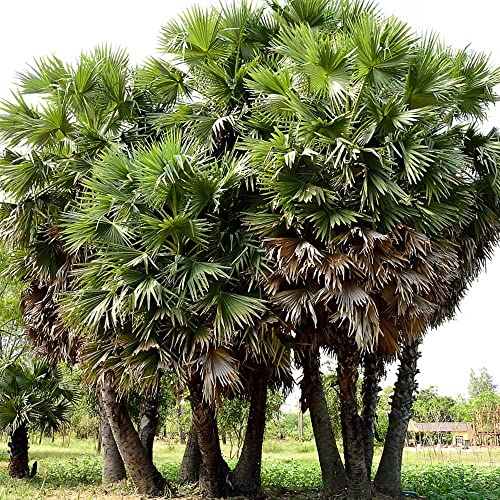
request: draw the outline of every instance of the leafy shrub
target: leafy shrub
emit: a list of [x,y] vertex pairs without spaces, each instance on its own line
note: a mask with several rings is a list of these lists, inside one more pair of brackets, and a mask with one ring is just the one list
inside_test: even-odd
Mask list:
[[176,463],[162,463],[157,465],[158,469],[163,476],[168,482],[168,483],[172,485],[176,483],[179,474],[180,464]]
[[298,491],[302,491],[320,488],[322,484],[321,472],[318,464],[312,463],[301,463],[294,461],[279,463],[264,463],[262,469],[262,483],[264,488],[273,489],[284,489]]
[[498,500],[500,496],[500,468],[486,468],[469,465],[447,463],[430,466],[404,466],[402,472],[403,488],[427,495],[428,499],[481,500]]
[[96,486],[101,484],[101,475],[102,461],[100,457],[84,457],[79,459],[73,458],[46,464],[41,470],[45,483],[49,484],[53,486],[59,485],[67,487],[71,487],[83,485],[92,485]]

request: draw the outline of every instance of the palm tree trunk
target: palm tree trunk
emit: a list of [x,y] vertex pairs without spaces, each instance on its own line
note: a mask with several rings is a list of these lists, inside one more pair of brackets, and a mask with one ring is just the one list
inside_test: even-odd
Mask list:
[[126,473],[124,464],[116,443],[103,405],[101,393],[98,390],[98,400],[101,423],[101,429],[100,436],[102,443],[103,454],[102,457],[102,485],[110,485],[118,482],[122,480],[126,477]]
[[298,440],[301,441],[303,440],[303,436],[304,424],[303,420],[304,414],[303,414],[301,406],[299,404],[298,413]]
[[181,484],[198,482],[200,477],[201,457],[196,430],[194,424],[192,422],[188,435],[186,447],[180,468],[178,482]]
[[22,424],[15,429],[15,431],[11,434],[8,446],[10,450],[9,469],[9,476],[16,478],[26,478],[30,476],[28,451],[29,447],[28,440],[28,430],[26,424]]
[[189,382],[190,402],[192,410],[193,420],[197,435],[199,447],[202,459],[202,473],[200,477],[201,488],[208,497],[213,497],[217,498],[227,496],[228,492],[228,485],[226,480],[229,473],[229,468],[222,456],[219,439],[217,423],[214,411],[208,403],[203,400],[202,391],[202,383],[200,375],[195,373]]
[[358,412],[357,393],[358,369],[360,361],[360,355],[354,340],[347,333],[339,331],[339,340],[337,344],[337,357],[338,363],[337,372],[341,398],[341,420],[346,471],[347,477],[348,499],[357,500],[372,499],[371,484],[366,467],[364,443],[362,428],[362,422]]
[[301,382],[301,404],[303,413],[309,408],[314,436],[322,473],[323,495],[329,496],[344,490],[346,483],[346,474],[336,443],[331,423],[323,387],[320,369],[320,358],[318,349],[311,347],[304,349],[302,362],[303,370],[303,378]]
[[250,390],[250,405],[249,414],[243,447],[237,464],[230,477],[231,483],[235,491],[244,496],[253,496],[259,493],[261,488],[261,476],[262,450],[266,420],[267,387],[268,383],[267,376],[265,368],[258,368],[254,373]]
[[158,409],[159,405],[159,396],[157,392],[153,395],[146,395],[141,406],[141,416],[139,426],[139,438],[147,453],[150,460],[153,461],[153,448],[159,417]]
[[363,405],[362,410],[363,433],[365,453],[366,468],[369,480],[371,481],[371,475],[374,451],[376,411],[379,400],[380,382],[383,375],[384,366],[381,358],[374,353],[366,353],[363,360],[364,368],[362,392]]
[[186,444],[186,436],[182,423],[182,414],[181,399],[177,394],[176,401],[176,415],[178,426],[179,444]]
[[125,404],[119,400],[118,396],[110,384],[105,383],[101,389],[102,402],[114,437],[117,445],[126,467],[128,473],[131,478],[138,493],[153,496],[161,496],[165,494],[168,484],[156,468],[147,453],[139,438],[139,436],[128,414]]
[[419,341],[414,341],[403,346],[400,358],[400,365],[392,399],[388,430],[381,459],[374,482],[375,490],[394,496],[400,494],[402,489],[401,480],[401,471],[403,450],[409,421],[411,417],[415,391],[417,387],[416,377],[418,373],[417,362],[420,355],[418,351]]

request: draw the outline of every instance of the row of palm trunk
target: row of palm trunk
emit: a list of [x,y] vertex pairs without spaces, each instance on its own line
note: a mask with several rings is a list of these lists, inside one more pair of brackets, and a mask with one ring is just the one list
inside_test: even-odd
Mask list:
[[[246,436],[240,459],[234,471],[230,471],[221,453],[217,423],[214,410],[210,405],[203,401],[201,379],[195,377],[190,384],[193,419],[179,475],[179,483],[190,483],[199,482],[201,488],[208,497],[229,496],[235,494],[254,494],[260,490],[260,472],[267,394],[267,383],[256,387],[256,397],[252,397]],[[168,484],[153,464],[153,445],[158,419],[158,398],[147,398],[143,405],[139,430],[135,429],[125,404],[111,385],[107,384],[101,388],[98,399],[101,417],[101,434],[103,455],[102,470],[102,485],[111,485],[124,479],[128,473],[138,493],[154,496],[164,495],[168,490]]]
[[[402,350],[400,367],[393,397],[388,432],[379,466],[373,482],[371,478],[375,432],[375,412],[383,366],[374,355],[361,356],[354,346],[345,339],[337,346],[339,388],[341,399],[341,413],[344,460],[342,460],[332,428],[322,383],[319,350],[307,349],[302,355],[303,377],[301,383],[301,399],[302,411],[309,410],[323,479],[323,496],[330,497],[341,494],[350,499],[371,499],[375,490],[396,498],[401,494],[401,459],[407,427],[411,413],[418,355],[418,344],[409,344]],[[239,495],[252,496],[259,494],[261,487],[262,446],[264,437],[268,381],[265,369],[256,370],[249,390],[250,408],[244,444],[236,467],[231,471],[222,455],[215,409],[203,399],[201,376],[194,375],[188,383],[193,418],[179,475],[179,483],[198,482],[205,496],[215,498]],[[99,397],[102,420],[103,464],[103,484],[108,485],[124,479],[127,471],[139,494],[164,495],[170,486],[153,464],[153,441],[158,420],[158,398],[146,398],[143,404],[138,432],[134,427],[125,405],[111,385],[102,386]],[[361,413],[358,409],[356,390],[359,364],[363,364],[363,401]]]

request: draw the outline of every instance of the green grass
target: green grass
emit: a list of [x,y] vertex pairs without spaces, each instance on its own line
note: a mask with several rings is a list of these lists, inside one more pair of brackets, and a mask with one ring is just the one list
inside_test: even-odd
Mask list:
[[[7,448],[4,442],[0,446],[0,500],[52,498],[71,499],[110,498],[134,498],[132,484],[125,482],[112,491],[104,491],[100,486],[101,458],[96,455],[94,442],[87,440],[72,440],[69,444],[58,439],[53,443],[45,440],[42,444],[32,444],[30,451],[30,461],[38,460],[38,474],[32,481],[14,480],[7,476]],[[500,463],[500,449],[463,452],[427,449],[418,451],[405,451],[403,473],[404,487],[432,499],[472,499],[491,500],[500,498],[500,467],[484,467],[489,464]],[[321,484],[321,475],[313,442],[277,441],[265,441],[262,477],[264,487],[279,497],[285,490],[311,494],[310,498],[317,497]],[[171,483],[175,482],[184,447],[159,441],[155,445],[155,460],[160,470]],[[222,451],[229,457],[229,447],[225,446]],[[376,451],[375,462],[380,459],[380,450]]]

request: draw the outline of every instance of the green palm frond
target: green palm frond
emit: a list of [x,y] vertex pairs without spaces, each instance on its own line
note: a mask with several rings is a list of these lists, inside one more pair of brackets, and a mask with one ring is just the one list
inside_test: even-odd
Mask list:
[[177,68],[163,61],[153,58],[149,58],[143,66],[138,69],[135,74],[135,87],[136,91],[145,91],[152,92],[157,105],[161,103],[169,105],[174,103],[179,99],[185,96],[189,96],[191,91],[189,84],[189,80],[186,74]]
[[340,106],[348,91],[351,80],[351,76],[347,70],[347,65],[350,52],[345,40],[339,35],[335,36],[314,31],[308,24],[284,28],[275,42],[274,51],[279,54],[292,60],[296,65],[296,70],[307,77],[311,91],[321,97],[329,96]]
[[57,430],[69,420],[71,410],[80,394],[75,386],[64,380],[60,368],[52,369],[45,363],[39,360],[32,362],[14,361],[3,364],[0,379],[0,428],[13,432],[19,425],[25,425],[34,430]]
[[462,50],[456,54],[454,62],[453,74],[461,83],[456,94],[458,107],[460,116],[471,119],[485,120],[488,107],[498,101],[498,96],[495,92],[494,88],[500,83],[500,69],[491,67],[490,59],[486,54],[478,53],[468,50]]
[[67,84],[70,79],[70,70],[60,59],[54,56],[45,57],[35,61],[33,65],[26,70],[17,74],[22,94],[54,94],[59,91],[64,92]]
[[460,80],[453,76],[453,62],[449,56],[449,53],[435,34],[429,34],[423,38],[417,46],[406,77],[405,90],[410,109],[420,108],[450,103],[454,94],[461,84]]
[[219,36],[221,26],[219,13],[214,9],[209,8],[205,9],[195,6],[183,13],[180,17],[180,22],[172,21],[163,28],[160,42],[162,50],[171,54],[182,55],[183,61],[189,64],[207,60],[215,60],[224,54],[224,46],[222,41]]
[[353,61],[359,79],[365,79],[377,85],[388,84],[391,78],[399,74],[406,69],[406,65],[412,53],[412,47],[416,38],[407,25],[403,22],[393,17],[381,20],[377,16],[364,14],[353,22],[349,29],[355,53]]
[[260,317],[266,310],[264,302],[257,298],[249,296],[226,292],[220,291],[209,292],[206,297],[199,305],[200,310],[205,313],[212,310],[216,311],[213,322],[215,335],[223,339],[230,338],[231,334],[239,329],[244,329],[247,325],[252,323],[255,319]]

